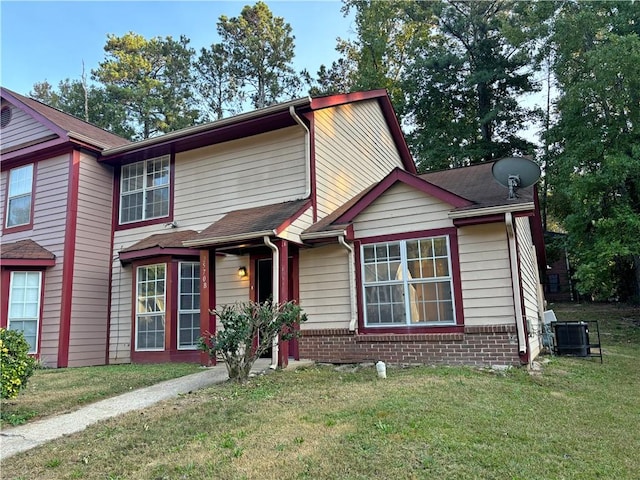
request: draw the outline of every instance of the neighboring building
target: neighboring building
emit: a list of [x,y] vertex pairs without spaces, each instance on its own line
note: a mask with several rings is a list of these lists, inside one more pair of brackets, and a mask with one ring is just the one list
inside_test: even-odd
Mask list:
[[[539,352],[539,326],[543,303],[539,275],[544,256],[537,204],[531,188],[520,190],[517,200],[506,200],[507,192],[490,177],[491,164],[418,176],[385,90],[316,98],[304,98],[135,143],[113,144],[87,155],[108,193],[109,206],[95,211],[95,221],[108,219],[104,241],[106,252],[100,260],[107,283],[99,286],[94,314],[85,313],[96,325],[94,332],[108,351],[105,363],[188,361],[205,361],[196,347],[198,336],[217,327],[209,308],[246,300],[298,300],[310,319],[301,326],[301,337],[273,348],[273,360],[285,365],[289,356],[334,362],[373,360],[414,363],[518,364],[530,362]],[[26,100],[3,90],[3,99],[26,111]],[[27,235],[56,257],[42,259],[58,268],[60,253],[47,248],[49,244]],[[8,195],[3,140],[3,202]],[[91,284],[84,279],[77,281],[76,292]],[[44,363],[53,363],[49,351],[40,353]],[[44,314],[41,324],[56,324]]]
[[105,364],[107,359],[109,280],[109,267],[111,254],[112,168],[96,161],[104,149],[129,144],[126,140],[21,95],[2,89],[0,136],[1,141],[0,212],[2,216],[0,257],[2,301],[0,305],[0,325],[23,330],[33,353],[47,365],[60,367]]
[[571,271],[569,259],[567,251],[563,244],[567,234],[547,231],[544,234],[546,239],[545,244],[547,247],[547,259],[548,263],[546,273],[546,281],[544,286],[545,298],[549,303],[558,302],[567,302],[574,301],[577,297],[574,291],[574,287],[571,280]]

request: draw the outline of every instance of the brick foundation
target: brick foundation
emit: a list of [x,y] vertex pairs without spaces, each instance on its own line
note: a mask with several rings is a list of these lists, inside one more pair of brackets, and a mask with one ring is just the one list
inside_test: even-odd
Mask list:
[[356,363],[382,360],[392,364],[423,364],[508,365],[520,365],[515,325],[497,325],[495,326],[466,326],[463,333],[406,334],[358,334],[347,329],[303,330],[299,343],[300,358],[330,363]]

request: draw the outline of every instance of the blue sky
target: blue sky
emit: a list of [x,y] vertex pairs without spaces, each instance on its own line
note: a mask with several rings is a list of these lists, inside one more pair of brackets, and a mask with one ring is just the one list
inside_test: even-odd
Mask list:
[[[158,36],[172,36],[177,39],[182,33],[191,39],[191,46],[197,50],[218,41],[216,23],[220,15],[238,16],[244,5],[254,4],[256,0],[227,1],[66,1],[14,1],[0,0],[1,32],[0,83],[5,87],[26,95],[35,83],[46,80],[53,85],[66,78],[80,79],[83,60],[87,72],[96,68],[103,59],[107,34],[122,35],[131,30],[148,38]],[[268,4],[274,15],[283,17],[292,27],[296,42],[295,69],[300,70],[304,68],[315,74],[321,64],[329,64],[338,57],[335,47],[337,37],[346,38],[353,34],[352,19],[343,17],[341,11],[342,3],[334,0],[316,1],[311,0],[281,1],[267,0]]]

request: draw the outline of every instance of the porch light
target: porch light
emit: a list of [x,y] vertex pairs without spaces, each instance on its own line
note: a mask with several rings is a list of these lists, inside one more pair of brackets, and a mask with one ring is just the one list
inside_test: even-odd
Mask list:
[[238,270],[238,276],[241,278],[243,278],[247,276],[247,270],[245,266],[241,266]]

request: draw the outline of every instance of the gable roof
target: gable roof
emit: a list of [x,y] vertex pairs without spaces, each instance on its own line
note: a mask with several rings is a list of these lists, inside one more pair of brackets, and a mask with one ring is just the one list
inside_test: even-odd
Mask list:
[[[43,124],[58,136],[57,144],[70,142],[98,152],[110,148],[132,143],[126,139],[42,103],[2,87],[0,89],[1,97],[17,108],[22,110],[37,121]],[[10,153],[21,154],[20,150]]]
[[488,208],[494,207],[507,210],[534,210],[534,186],[517,190],[518,198],[508,199],[508,191],[493,178],[491,171],[494,161],[482,164],[417,175],[396,168],[379,182],[368,187],[335,211],[308,228],[301,236],[305,240],[331,235],[333,231],[337,235],[343,233],[353,219],[393,186],[399,182],[410,186],[451,205],[451,216],[458,216],[462,217],[482,212]]
[[468,199],[474,203],[466,208],[478,209],[484,207],[510,205],[533,202],[533,187],[518,189],[516,199],[509,200],[507,188],[498,183],[492,175],[492,168],[495,162],[488,162],[475,165],[427,173],[418,176],[423,180],[438,186],[452,193]]
[[4,243],[0,243],[0,263],[4,266],[51,266],[55,265],[55,255],[31,239],[26,239],[14,242]]
[[363,101],[374,100],[378,102],[400,155],[405,169],[415,173],[416,168],[389,97],[385,89],[317,97],[303,97],[208,123],[186,128],[130,144],[113,147],[103,152],[101,160],[110,163],[119,163],[131,160],[137,160],[149,155],[157,156],[172,152],[179,152],[224,142],[297,125],[292,113],[301,116],[314,111]]
[[184,246],[203,246],[227,244],[269,236],[275,236],[312,204],[308,199],[299,200],[267,205],[232,211],[228,213],[193,238],[184,242]]

